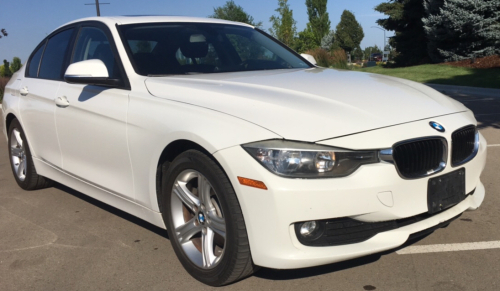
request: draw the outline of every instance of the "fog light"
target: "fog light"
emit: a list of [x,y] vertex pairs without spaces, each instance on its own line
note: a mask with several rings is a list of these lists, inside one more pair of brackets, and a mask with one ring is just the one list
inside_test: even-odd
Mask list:
[[317,229],[318,227],[318,225],[316,221],[310,221],[303,223],[301,227],[300,228],[300,234],[304,237],[308,237],[312,235]]

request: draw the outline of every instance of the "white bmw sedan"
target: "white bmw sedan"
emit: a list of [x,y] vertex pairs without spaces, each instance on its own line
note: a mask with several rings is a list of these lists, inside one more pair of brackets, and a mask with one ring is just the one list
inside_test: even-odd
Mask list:
[[446,225],[464,211],[479,208],[486,191],[480,180],[486,157],[486,141],[478,131],[473,113],[461,104],[421,84],[385,76],[317,67],[312,56],[298,54],[260,30],[245,24],[211,19],[180,17],[103,17],[78,20],[62,26],[46,37],[34,50],[27,63],[8,83],[2,109],[13,174],[20,187],[28,191],[48,187],[55,181],[68,186],[167,230],[173,249],[188,272],[199,281],[215,286],[227,284],[248,276],[260,266],[282,269],[300,268],[327,264],[396,248],[408,240]]

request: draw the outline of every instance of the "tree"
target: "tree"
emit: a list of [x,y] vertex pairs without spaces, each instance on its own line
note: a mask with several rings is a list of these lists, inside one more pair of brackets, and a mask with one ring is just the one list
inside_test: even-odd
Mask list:
[[335,31],[331,30],[328,34],[325,35],[321,41],[321,48],[325,50],[330,51],[332,48],[335,38]]
[[309,23],[308,23],[305,29],[302,31],[298,33],[298,37],[295,39],[293,49],[298,52],[302,53],[315,48],[319,45],[316,43],[315,36]]
[[313,33],[316,46],[319,46],[321,43],[321,41],[326,34],[330,32],[330,25],[331,23],[329,19],[329,15],[327,11],[327,0],[306,0],[306,4],[308,16],[310,27]]
[[422,18],[425,16],[425,9],[422,0],[387,0],[387,2],[382,3],[375,7],[375,10],[388,16],[388,18],[377,20],[377,24],[389,31],[395,31],[395,36],[391,38],[389,42],[391,46],[395,48],[398,54],[395,60],[398,65],[403,66],[413,65],[425,63],[429,61],[427,50],[427,38],[423,26]]
[[288,0],[278,0],[278,7],[275,11],[279,14],[270,17],[270,21],[272,24],[272,28],[269,29],[270,33],[279,40],[288,46],[293,46],[293,43],[296,37],[297,31],[296,26],[296,22],[293,17],[293,10],[291,10],[288,4]]
[[335,38],[338,46],[343,49],[347,52],[351,53],[355,48],[359,46],[361,42],[364,37],[364,33],[362,27],[357,21],[353,13],[347,10],[344,10],[341,16],[341,19],[339,23],[336,28]]
[[364,59],[364,52],[359,46],[352,51],[352,56],[354,61],[360,61]]
[[222,19],[232,21],[246,23],[258,27],[262,26],[262,22],[257,22],[259,23],[254,22],[254,18],[245,12],[241,6],[235,4],[233,0],[231,0],[226,2],[224,6],[220,7],[214,7],[214,13],[208,17],[213,18]]
[[12,62],[10,66],[10,71],[13,73],[17,72],[21,67],[22,66],[21,59],[17,57],[14,57]]
[[[500,0],[483,0],[479,1],[451,0],[441,1],[429,1],[425,7],[428,16],[422,19],[425,31],[429,41],[427,46],[429,55],[434,62],[451,61],[455,61],[492,55],[500,52]],[[442,7],[436,9],[440,2],[442,3]],[[432,6],[433,2],[437,2]]]
[[8,34],[6,30],[4,29],[0,29],[0,37],[1,39],[4,35],[5,37],[8,36]]
[[382,55],[383,51],[376,45],[372,46],[365,47],[364,51],[363,49],[364,54],[364,58],[368,60],[371,56],[371,54],[377,53],[381,53]]
[[3,62],[4,64],[1,66],[0,71],[0,76],[3,77],[10,77],[12,76],[12,72],[10,70],[10,65],[8,61],[4,59]]

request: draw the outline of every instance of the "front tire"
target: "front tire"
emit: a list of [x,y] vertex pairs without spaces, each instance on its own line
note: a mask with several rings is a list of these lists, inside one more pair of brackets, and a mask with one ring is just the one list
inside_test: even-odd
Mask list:
[[37,174],[33,161],[28,143],[24,132],[18,120],[14,119],[11,123],[8,130],[8,145],[11,168],[17,184],[24,190],[35,190],[49,187],[53,184],[52,180],[46,178]]
[[241,209],[235,193],[228,179],[220,167],[206,155],[196,150],[189,150],[179,155],[169,166],[167,172],[163,173],[162,190],[160,202],[163,216],[174,251],[184,267],[195,279],[212,286],[220,286],[232,283],[250,275],[256,270],[252,262],[246,229]]

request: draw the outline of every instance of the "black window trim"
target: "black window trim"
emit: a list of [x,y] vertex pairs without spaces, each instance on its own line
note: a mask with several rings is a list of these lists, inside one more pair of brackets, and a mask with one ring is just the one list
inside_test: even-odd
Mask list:
[[[36,48],[32,53],[29,58],[29,62],[27,68],[25,71],[25,78],[34,78],[43,80],[56,81],[64,81],[64,73],[61,69],[61,76],[57,79],[40,78],[39,75],[41,67],[41,63],[42,63],[46,48],[49,40],[57,34],[65,31],[71,29],[75,29],[72,34],[67,49],[66,48],[64,59],[62,65],[63,67],[67,67],[66,65],[67,63],[68,53],[72,48],[75,38],[76,27],[74,23],[60,28],[56,30],[47,36]],[[37,51],[43,44],[44,48],[38,65],[37,76],[35,77],[28,76],[29,70],[30,65],[31,67],[31,61],[34,55]]]
[[[25,71],[25,78],[37,79],[53,81],[59,81],[64,82],[64,73],[62,70],[60,78],[56,80],[52,79],[40,78],[39,75],[41,65],[48,40],[59,33],[69,29],[75,29],[70,40],[67,50],[66,50],[63,62],[63,68],[67,68],[69,66],[74,54],[77,41],[82,27],[93,27],[101,29],[108,39],[120,73],[121,79],[121,84],[113,88],[122,89],[130,91],[131,89],[130,83],[126,73],[115,43],[115,40],[108,26],[102,22],[98,21],[81,21],[83,22],[74,23],[64,26],[54,31],[42,40],[38,46],[34,49],[29,58],[27,63],[27,67]],[[31,61],[34,55],[43,45],[44,47],[38,66],[37,75],[35,78],[28,75],[31,64]],[[99,86],[98,87],[108,88],[110,87]]]
[[[40,66],[43,55],[44,54],[47,41],[47,38],[44,38],[37,46],[33,51],[31,54],[28,59],[27,66],[25,72],[25,77],[28,78],[38,78],[39,70],[40,70]],[[29,72],[31,65],[31,63],[32,59],[39,49],[41,49],[43,47],[42,53],[39,60],[37,69],[36,76],[35,77],[29,76]]]

